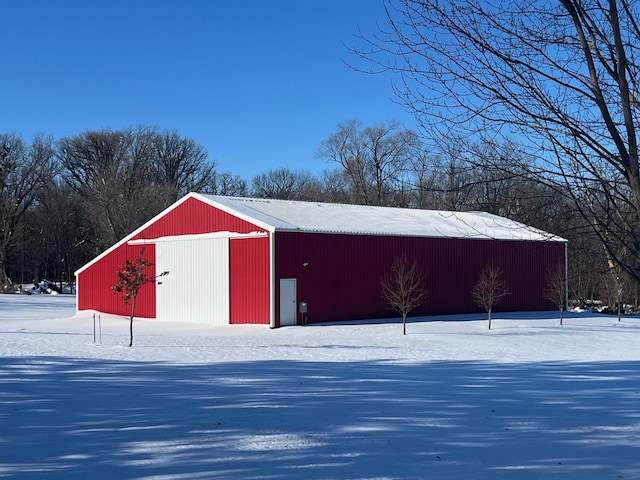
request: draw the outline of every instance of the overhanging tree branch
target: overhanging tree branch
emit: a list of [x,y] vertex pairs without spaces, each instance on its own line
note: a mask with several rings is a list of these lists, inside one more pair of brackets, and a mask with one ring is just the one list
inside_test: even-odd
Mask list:
[[565,184],[564,195],[576,202],[586,202],[578,207],[588,224],[615,227],[616,233],[603,239],[616,262],[640,284],[637,262],[640,242],[640,177],[636,126],[640,121],[637,85],[640,68],[635,60],[640,52],[639,4],[625,0],[562,0],[557,3],[543,3],[533,0],[510,2],[479,0],[386,0],[387,25],[371,36],[361,34],[352,49],[354,66],[361,71],[382,71],[395,74],[394,88],[400,102],[418,117],[423,130],[441,138],[452,133],[482,141],[489,139],[518,139],[536,163],[529,173],[552,188]]

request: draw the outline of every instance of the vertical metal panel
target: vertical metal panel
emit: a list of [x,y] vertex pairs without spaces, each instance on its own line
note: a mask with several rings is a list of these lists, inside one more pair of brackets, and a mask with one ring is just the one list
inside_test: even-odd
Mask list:
[[247,323],[270,324],[270,240],[268,236],[259,238],[238,238],[230,240],[230,299],[231,307],[230,320],[233,324]]
[[217,325],[229,324],[229,238],[217,239],[181,239],[159,242],[156,247],[158,272],[168,271],[168,275],[162,277],[162,284],[157,286],[157,316],[159,320],[200,322]]
[[[204,203],[194,198],[190,198],[160,217],[136,235],[133,239],[152,239],[165,236],[216,232],[225,230],[242,233],[265,230]],[[77,300],[78,310],[96,310],[107,313],[122,315],[129,315],[130,309],[122,305],[120,298],[114,295],[111,289],[116,280],[116,271],[123,266],[125,259],[136,259],[141,246],[130,246],[125,243],[119,246],[78,274],[78,295]],[[140,291],[137,304],[137,316],[151,318],[156,317],[156,307],[155,286],[151,284],[144,286]],[[155,246],[150,244],[145,247],[145,258],[155,263]],[[155,267],[148,272],[155,275]]]
[[276,289],[280,278],[298,278],[298,298],[308,302],[308,322],[314,322],[385,317],[398,317],[397,313],[389,310],[380,296],[380,280],[389,269],[395,257],[405,255],[409,262],[416,261],[426,278],[428,298],[424,305],[413,313],[417,315],[428,315],[478,312],[479,308],[473,301],[471,292],[483,268],[492,264],[500,269],[511,293],[497,306],[496,311],[535,310],[554,309],[553,304],[544,298],[545,283],[550,265],[564,261],[564,242],[505,241],[356,235],[335,235],[276,232]]

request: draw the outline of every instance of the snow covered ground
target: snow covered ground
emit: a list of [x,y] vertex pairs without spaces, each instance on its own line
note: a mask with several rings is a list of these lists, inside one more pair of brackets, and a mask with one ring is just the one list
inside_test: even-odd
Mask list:
[[75,315],[74,297],[66,295],[0,295],[0,479],[148,479],[534,479],[627,480],[640,478],[640,319],[571,313],[560,327],[556,312],[496,315],[490,332],[483,316],[412,319],[405,337],[400,322],[366,322],[271,329],[264,326],[212,326],[136,320],[134,346],[128,346],[128,319],[96,315],[95,328],[92,314]]

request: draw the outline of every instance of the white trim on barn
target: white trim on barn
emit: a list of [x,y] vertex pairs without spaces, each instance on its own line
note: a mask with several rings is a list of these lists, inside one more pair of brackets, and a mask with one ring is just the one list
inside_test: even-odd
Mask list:
[[184,235],[166,236],[153,239],[145,239],[131,240],[127,242],[130,245],[143,245],[147,244],[178,241],[193,240],[221,239],[219,238],[234,239],[264,237],[268,236],[267,232],[258,232],[242,233],[226,231],[222,231],[218,232],[214,232],[201,234],[191,234]]
[[274,232],[269,232],[269,256],[270,254],[269,263],[270,272],[269,275],[269,296],[270,328],[276,328],[276,316],[275,287],[276,276],[275,259],[275,236]]

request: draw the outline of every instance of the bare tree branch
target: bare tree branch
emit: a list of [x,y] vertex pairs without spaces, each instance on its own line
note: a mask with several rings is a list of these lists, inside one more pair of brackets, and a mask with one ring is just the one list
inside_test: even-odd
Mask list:
[[354,68],[372,73],[385,72],[395,74],[394,88],[399,101],[416,114],[424,131],[436,138],[450,138],[455,135],[473,139],[479,142],[516,139],[535,161],[526,165],[514,161],[513,166],[528,169],[528,174],[571,199],[602,241],[607,252],[626,273],[640,283],[640,173],[638,161],[637,127],[640,123],[638,82],[640,65],[637,61],[640,45],[640,4],[626,0],[562,0],[556,3],[543,3],[533,0],[506,2],[495,0],[386,0],[387,24],[372,36],[360,33],[357,43],[350,47]]

